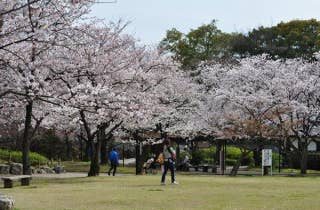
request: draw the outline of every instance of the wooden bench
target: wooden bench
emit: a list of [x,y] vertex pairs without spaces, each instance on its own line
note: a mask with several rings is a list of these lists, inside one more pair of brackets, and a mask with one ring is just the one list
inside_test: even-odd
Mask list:
[[212,169],[212,172],[215,173],[216,173],[216,166],[214,165],[204,164],[199,166],[201,167],[203,172],[208,172],[208,169]]
[[2,177],[2,179],[4,182],[4,188],[12,188],[13,186],[13,181],[16,180],[21,180],[21,186],[28,186],[30,183],[31,177],[32,179],[31,175],[18,175],[18,176]]
[[190,166],[189,169],[192,168],[194,168],[195,171],[199,171],[199,169],[202,169],[202,172],[208,172],[208,169],[212,169],[212,173],[216,173],[217,169],[215,165],[212,165],[204,164],[202,165],[198,165]]
[[194,171],[198,171],[200,169],[198,168],[202,168],[198,165],[193,165],[188,167],[188,171],[191,171],[191,169],[194,169]]

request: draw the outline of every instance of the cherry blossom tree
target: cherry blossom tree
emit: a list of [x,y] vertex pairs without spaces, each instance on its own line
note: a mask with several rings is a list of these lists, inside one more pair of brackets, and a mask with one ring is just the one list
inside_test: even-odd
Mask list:
[[[1,25],[0,38],[1,42],[0,49],[0,77],[2,82],[0,84],[0,97],[2,101],[8,101],[8,98],[13,98],[13,96],[24,103],[25,109],[25,116],[23,142],[23,174],[30,174],[29,157],[30,133],[32,117],[32,112],[35,101],[57,103],[52,97],[54,89],[53,85],[47,79],[52,72],[42,68],[49,65],[48,50],[66,39],[69,39],[67,31],[72,30],[74,22],[89,11],[90,2],[87,1],[74,5],[67,1],[53,1],[47,0],[31,1],[13,0],[11,1],[1,1],[0,5],[1,11]],[[10,100],[14,106],[14,101]]]
[[[213,131],[217,137],[231,139],[250,139],[252,145],[256,144],[254,140],[263,139],[283,140],[291,146],[299,156],[301,161],[301,173],[305,173],[307,157],[307,146],[314,137],[319,135],[318,131],[319,123],[319,110],[318,97],[319,87],[318,83],[319,77],[319,61],[311,63],[300,60],[275,61],[270,60],[265,56],[261,56],[240,60],[238,65],[227,67],[216,65],[203,67],[202,73],[207,87],[213,87],[206,94],[208,99],[203,104],[203,110],[208,113],[204,120],[209,127],[208,131]],[[297,146],[292,142],[298,142]]]
[[76,29],[82,33],[81,38],[76,40],[74,45],[68,49],[63,48],[56,52],[55,66],[59,66],[60,72],[55,72],[55,76],[49,79],[58,82],[67,90],[59,98],[66,103],[67,107],[72,107],[74,111],[80,113],[79,118],[86,132],[87,141],[91,145],[92,155],[89,176],[96,176],[99,172],[99,159],[101,143],[101,139],[99,133],[103,136],[107,128],[109,134],[122,124],[136,117],[142,118],[148,110],[143,108],[149,105],[147,101],[149,100],[144,93],[149,89],[152,84],[152,78],[147,78],[146,74],[152,70],[157,69],[164,64],[149,58],[153,56],[143,47],[137,46],[135,40],[131,37],[127,35],[120,35],[123,27],[120,23],[112,26],[91,27],[90,25],[82,25]]

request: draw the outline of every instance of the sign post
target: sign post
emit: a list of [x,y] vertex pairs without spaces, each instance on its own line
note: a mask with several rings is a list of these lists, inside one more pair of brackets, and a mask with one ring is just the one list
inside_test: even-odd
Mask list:
[[266,166],[270,166],[271,170],[271,177],[272,175],[272,149],[263,149],[262,152],[262,177],[264,174],[264,167]]

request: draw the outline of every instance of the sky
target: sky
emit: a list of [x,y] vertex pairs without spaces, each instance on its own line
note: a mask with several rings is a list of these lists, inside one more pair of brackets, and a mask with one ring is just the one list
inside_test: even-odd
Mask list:
[[261,26],[272,26],[282,21],[288,21],[294,19],[307,19],[314,18],[320,20],[320,0],[117,0],[117,3],[111,4],[95,4],[92,9],[91,15],[103,19],[107,22],[114,21],[121,19],[130,23],[125,32],[131,34],[145,44],[155,45],[164,38],[167,30],[175,28],[184,33],[196,28],[203,24],[209,24],[213,19],[217,20],[217,27],[224,32],[238,32],[245,33],[254,28]]

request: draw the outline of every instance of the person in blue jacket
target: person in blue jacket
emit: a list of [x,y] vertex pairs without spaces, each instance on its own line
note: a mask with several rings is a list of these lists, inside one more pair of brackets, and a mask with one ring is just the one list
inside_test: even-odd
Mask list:
[[115,176],[116,170],[119,162],[118,158],[118,154],[116,150],[116,148],[112,148],[114,149],[109,153],[109,158],[111,166],[111,167],[108,172],[109,177],[111,172],[113,169],[113,176]]

